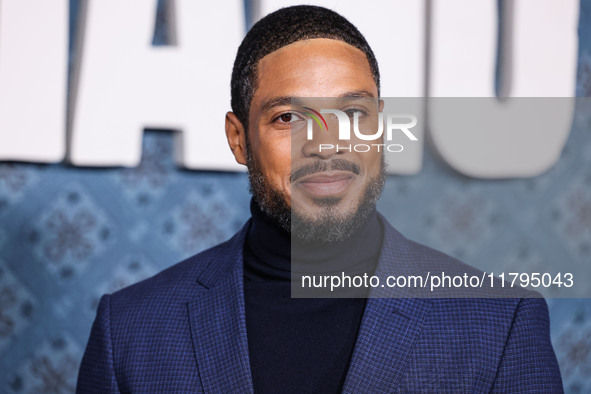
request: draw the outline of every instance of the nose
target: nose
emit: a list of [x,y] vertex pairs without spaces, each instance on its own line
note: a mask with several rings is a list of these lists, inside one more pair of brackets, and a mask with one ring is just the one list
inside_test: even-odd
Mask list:
[[338,137],[339,136],[338,129],[338,121],[327,118],[326,128],[321,122],[320,126],[316,123],[309,121],[311,124],[312,132],[308,134],[308,139],[303,144],[301,150],[304,157],[309,158],[329,159],[335,156],[343,155],[347,151],[342,149],[345,141],[340,141]]

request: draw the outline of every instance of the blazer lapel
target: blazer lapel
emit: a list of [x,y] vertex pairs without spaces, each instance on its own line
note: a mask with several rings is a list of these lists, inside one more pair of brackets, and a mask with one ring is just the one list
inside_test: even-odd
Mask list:
[[[395,390],[405,368],[409,356],[416,342],[426,317],[432,305],[429,299],[412,297],[413,291],[405,288],[384,290],[377,288],[368,299],[342,393],[373,392],[391,392]],[[413,256],[407,240],[381,217],[385,228],[384,241],[376,273],[382,283],[388,275],[412,275],[414,265]]]
[[253,389],[248,352],[248,345],[246,333],[245,310],[243,291],[243,256],[242,251],[247,224],[243,231],[226,244],[226,248],[219,251],[216,258],[205,265],[207,269],[198,280],[201,287],[196,298],[187,304],[195,353],[202,386],[205,392],[252,393]]
[[[196,298],[187,304],[197,364],[204,392],[253,393],[253,387],[248,353],[243,284],[243,251],[244,240],[249,224],[248,222],[241,232],[226,244],[207,262],[203,261],[204,268],[197,281],[200,287]],[[394,391],[403,372],[410,353],[418,337],[431,304],[428,299],[410,298],[403,290],[399,298],[372,298],[368,299],[343,389],[345,393]],[[380,275],[395,272],[400,275],[401,271],[413,272],[408,268],[412,263],[412,259],[403,244],[405,239],[385,222],[386,231],[379,265]]]
[[343,393],[374,392],[390,392],[394,391],[403,372],[409,355],[421,330],[424,318],[431,305],[428,300],[420,299],[400,299],[372,298],[367,301],[366,307],[343,389]]

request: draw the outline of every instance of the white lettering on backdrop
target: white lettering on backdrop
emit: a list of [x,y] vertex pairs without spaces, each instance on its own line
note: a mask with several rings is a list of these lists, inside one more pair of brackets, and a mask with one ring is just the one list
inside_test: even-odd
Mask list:
[[[68,111],[70,122],[69,160],[74,164],[92,166],[137,165],[140,159],[142,130],[146,127],[177,129],[176,157],[179,164],[191,169],[237,170],[224,138],[223,117],[229,106],[229,79],[235,51],[244,33],[244,1],[234,0],[231,6],[221,7],[215,3],[186,0],[169,1],[171,27],[176,46],[151,47],[157,0],[82,0],[77,39],[79,43]],[[432,0],[430,34],[427,38],[426,1],[380,0],[365,8],[351,0],[311,2],[335,9],[353,22],[364,33],[375,52],[382,71],[382,95],[386,97],[472,97],[494,97],[497,42],[497,0]],[[0,160],[50,162],[63,160],[65,149],[66,82],[67,64],[67,0],[0,0]],[[511,78],[509,95],[515,97],[568,97],[573,95],[576,73],[578,5],[577,0],[521,0],[504,2],[506,7],[512,3],[511,23],[502,24],[512,50],[504,53],[503,73]],[[554,112],[555,129],[552,135],[533,138],[534,128],[522,128],[517,132],[507,129],[498,135],[466,134],[453,128],[453,117],[442,114],[436,100],[428,109],[430,132],[434,146],[444,160],[459,172],[479,178],[524,177],[537,175],[556,163],[569,133],[573,109],[568,100]],[[393,173],[412,174],[421,171],[424,130],[423,122],[414,129],[419,140],[405,157],[393,155],[388,158]],[[511,132],[513,153],[532,160],[495,160],[488,155],[502,146]],[[258,17],[293,2],[260,0]],[[500,101],[494,115],[498,120],[515,109]],[[426,75],[426,41],[430,48],[430,74]],[[425,109],[419,104],[413,113],[422,114]]]

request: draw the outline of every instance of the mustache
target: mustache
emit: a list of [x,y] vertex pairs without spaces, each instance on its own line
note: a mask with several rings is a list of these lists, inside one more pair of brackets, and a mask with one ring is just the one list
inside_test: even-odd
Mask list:
[[359,165],[344,159],[333,159],[328,161],[323,160],[319,160],[301,167],[291,172],[290,177],[290,183],[296,181],[302,177],[322,172],[338,170],[349,171],[357,175],[361,174],[361,169]]

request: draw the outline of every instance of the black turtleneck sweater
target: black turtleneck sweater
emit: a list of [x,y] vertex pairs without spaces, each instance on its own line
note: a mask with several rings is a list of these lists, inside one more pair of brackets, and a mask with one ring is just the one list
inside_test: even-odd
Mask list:
[[251,203],[252,224],[247,235],[244,253],[244,275],[247,335],[251,368],[255,393],[337,393],[341,391],[352,354],[366,302],[366,298],[291,298],[291,275],[292,259],[304,265],[311,263],[316,271],[334,272],[333,268],[346,261],[346,272],[359,272],[358,267],[365,273],[368,266],[375,269],[382,243],[383,228],[375,210],[358,232],[344,243],[327,245],[293,245],[290,234],[273,223],[255,203]]

